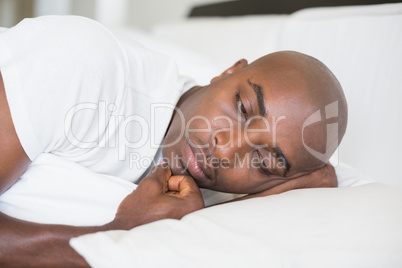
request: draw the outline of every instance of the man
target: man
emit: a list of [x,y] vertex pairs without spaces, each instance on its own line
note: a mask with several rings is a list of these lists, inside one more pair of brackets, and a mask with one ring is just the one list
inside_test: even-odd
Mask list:
[[[68,242],[71,237],[104,230],[128,229],[164,218],[180,218],[189,213],[205,207],[198,187],[227,192],[247,194],[244,198],[269,195],[300,188],[336,186],[336,176],[328,161],[345,133],[347,118],[347,106],[341,87],[331,72],[318,60],[296,52],[280,52],[268,55],[250,64],[242,59],[202,88],[194,85],[188,80],[178,76],[174,66],[169,60],[139,47],[122,44],[100,25],[86,19],[74,17],[50,17],[25,21],[0,35],[0,65],[1,69],[0,92],[0,193],[4,192],[14,184],[32,161],[41,153],[46,152],[71,160],[96,172],[114,175],[133,181],[142,177],[139,187],[121,202],[114,220],[101,226],[83,227],[38,224],[19,220],[0,213],[0,263],[5,265],[50,267],[63,266],[86,266],[85,261],[69,247]],[[135,153],[147,156],[158,154],[165,161],[146,174],[147,167],[130,168],[128,155]],[[319,118],[321,110],[338,118],[338,127],[332,130]],[[158,116],[154,117],[148,107],[157,104]],[[147,132],[153,137],[148,140]]]

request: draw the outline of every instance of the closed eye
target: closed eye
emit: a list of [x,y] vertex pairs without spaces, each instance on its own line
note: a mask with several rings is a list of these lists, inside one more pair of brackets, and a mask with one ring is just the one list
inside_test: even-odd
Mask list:
[[260,170],[265,174],[268,176],[272,175],[271,174],[269,171],[267,166],[265,162],[263,157],[262,156],[258,150],[257,152],[258,156],[260,160]]
[[248,115],[247,111],[244,106],[239,93],[237,93],[236,96],[236,102],[238,111],[242,113],[242,115],[245,119],[246,120],[248,119]]

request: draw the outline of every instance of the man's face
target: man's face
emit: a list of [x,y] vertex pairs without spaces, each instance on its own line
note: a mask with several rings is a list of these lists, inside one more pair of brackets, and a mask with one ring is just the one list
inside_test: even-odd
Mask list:
[[303,82],[298,73],[288,69],[285,71],[275,67],[275,60],[269,64],[262,62],[246,66],[217,80],[210,85],[197,90],[180,105],[173,118],[164,140],[163,156],[171,168],[174,175],[184,174],[192,176],[200,187],[221,191],[236,193],[256,193],[275,186],[285,181],[311,171],[302,168],[306,152],[303,146],[301,132],[303,122],[312,112],[305,94]]

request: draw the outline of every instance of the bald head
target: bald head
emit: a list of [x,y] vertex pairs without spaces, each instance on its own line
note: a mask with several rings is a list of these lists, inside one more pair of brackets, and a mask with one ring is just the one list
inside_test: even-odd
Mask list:
[[[319,61],[301,53],[286,51],[267,55],[250,64],[245,60],[240,60],[220,75],[212,79],[211,84],[203,87],[195,87],[182,97],[178,104],[181,115],[175,114],[163,142],[170,145],[163,151],[163,157],[170,157],[170,162],[179,163],[171,166],[173,174],[190,174],[199,186],[220,191],[235,193],[257,193],[273,187],[287,180],[301,176],[319,168],[325,164],[338,145],[345,132],[347,115],[346,101],[339,83],[332,73]],[[338,128],[328,128],[328,120],[335,120]],[[199,155],[201,159],[200,165],[196,159]],[[181,162],[174,161],[178,156]],[[188,171],[182,169],[188,166]]]
[[[272,98],[282,106],[274,108],[281,114],[286,114],[287,119],[292,125],[292,142],[298,151],[295,161],[298,170],[313,170],[320,167],[327,163],[341,141],[345,133],[347,124],[347,103],[340,83],[331,71],[321,62],[315,58],[304,54],[292,51],[280,51],[263,57],[249,65],[249,68],[263,69],[267,76],[268,83],[275,89]],[[282,131],[279,135],[286,135],[286,131]]]

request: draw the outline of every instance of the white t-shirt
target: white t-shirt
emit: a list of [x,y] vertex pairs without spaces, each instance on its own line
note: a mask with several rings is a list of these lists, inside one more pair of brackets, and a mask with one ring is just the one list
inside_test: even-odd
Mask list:
[[49,16],[32,19],[26,19],[14,27],[0,34],[0,68],[3,78],[7,97],[16,131],[22,145],[29,158],[33,160],[42,152],[54,154],[77,163],[96,172],[115,176],[133,181],[140,177],[150,164],[164,136],[175,106],[179,98],[185,91],[194,86],[193,81],[179,75],[176,65],[170,58],[149,51],[135,43],[123,43],[100,24],[86,18],[71,16]]

